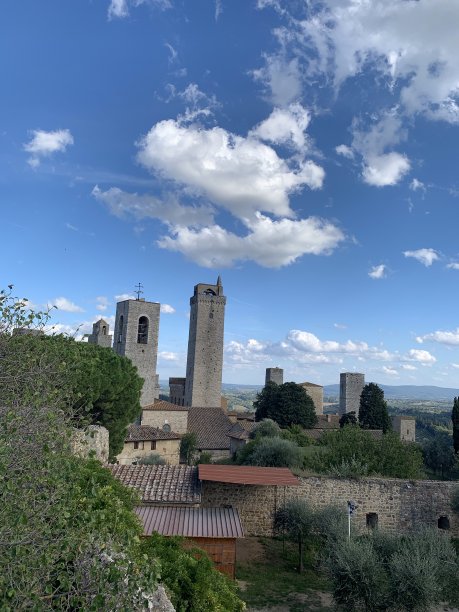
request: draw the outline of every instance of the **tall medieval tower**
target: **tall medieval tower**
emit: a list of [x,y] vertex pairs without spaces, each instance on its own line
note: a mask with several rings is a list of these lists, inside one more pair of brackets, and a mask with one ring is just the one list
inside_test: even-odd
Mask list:
[[220,275],[216,285],[199,284],[194,287],[194,294],[190,299],[190,321],[185,390],[185,406],[201,407],[221,407],[221,392],[223,357],[224,318],[226,298],[223,294],[223,290]]
[[139,375],[144,379],[140,402],[141,406],[152,404],[159,396],[159,385],[156,373],[160,310],[160,303],[148,302],[139,297],[135,300],[131,299],[117,303],[113,349],[117,354],[128,357],[136,367]]

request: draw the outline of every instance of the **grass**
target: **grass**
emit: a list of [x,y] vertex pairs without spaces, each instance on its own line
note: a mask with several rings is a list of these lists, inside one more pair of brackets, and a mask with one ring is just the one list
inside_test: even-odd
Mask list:
[[297,570],[298,566],[298,547],[294,543],[274,538],[268,538],[252,539],[248,538],[241,545],[245,547],[252,547],[258,552],[257,557],[244,559],[245,555],[238,555],[243,558],[237,563],[236,576],[242,587],[239,594],[249,608],[256,608],[273,606],[281,604],[292,612],[298,612],[302,610],[328,610],[332,608],[322,607],[321,598],[317,591],[323,592],[329,590],[328,582],[322,573],[318,569],[317,550],[312,541],[306,546],[304,558],[304,572],[300,575]]

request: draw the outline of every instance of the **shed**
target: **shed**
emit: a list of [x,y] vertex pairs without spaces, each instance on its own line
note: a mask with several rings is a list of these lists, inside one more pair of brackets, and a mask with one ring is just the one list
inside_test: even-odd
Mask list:
[[142,522],[144,536],[151,536],[154,531],[165,536],[181,536],[194,543],[208,554],[219,571],[233,579],[235,575],[236,551],[236,539],[244,537],[243,530],[237,510],[232,508],[206,508],[162,507],[144,506],[136,508],[136,513]]

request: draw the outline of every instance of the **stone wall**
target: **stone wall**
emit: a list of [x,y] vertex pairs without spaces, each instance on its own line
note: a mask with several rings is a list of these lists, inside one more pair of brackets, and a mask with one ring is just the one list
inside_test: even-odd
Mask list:
[[118,463],[122,465],[130,465],[139,459],[147,457],[154,453],[159,455],[164,458],[167,464],[172,465],[179,465],[179,454],[180,440],[175,440],[159,440],[153,441],[153,446],[151,441],[141,441],[137,443],[137,448],[134,448],[135,442],[125,442],[122,452],[117,457]]
[[323,387],[313,383],[305,382],[300,384],[313,401],[316,415],[323,415]]
[[340,388],[339,409],[339,413],[343,414],[351,412],[355,412],[357,418],[359,414],[360,402],[360,397],[365,384],[364,374],[352,372],[340,373]]
[[232,506],[238,509],[246,535],[271,535],[274,512],[289,499],[304,498],[315,508],[322,508],[328,505],[335,505],[347,512],[347,500],[353,500],[357,505],[357,509],[352,519],[352,526],[355,531],[362,532],[367,529],[367,513],[377,513],[379,527],[388,531],[399,532],[414,529],[422,524],[437,527],[440,516],[448,517],[452,534],[459,535],[459,522],[449,508],[451,491],[458,483],[431,481],[409,481],[393,479],[380,479],[344,480],[325,477],[300,478],[300,485],[287,487],[240,485],[203,481],[202,505],[206,507],[215,506],[219,507]]
[[167,410],[145,409],[142,412],[141,424],[150,426],[162,429],[165,423],[169,424],[172,432],[179,434],[183,434],[187,432],[188,414],[188,409],[184,409],[183,411],[177,410]]
[[92,454],[103,463],[108,462],[109,450],[109,431],[103,426],[92,425],[83,430],[74,429],[71,442],[72,452],[76,455],[82,457],[88,457]]

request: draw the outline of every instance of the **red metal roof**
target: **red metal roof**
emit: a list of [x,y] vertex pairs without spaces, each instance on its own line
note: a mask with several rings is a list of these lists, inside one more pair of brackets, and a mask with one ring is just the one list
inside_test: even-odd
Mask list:
[[200,464],[198,467],[200,480],[238,484],[259,485],[299,485],[299,481],[288,468],[244,466],[218,465],[216,464]]
[[135,511],[144,525],[144,535],[151,535],[154,531],[166,536],[175,536],[213,538],[240,538],[244,535],[237,508],[199,508],[161,507],[145,506],[136,508]]

